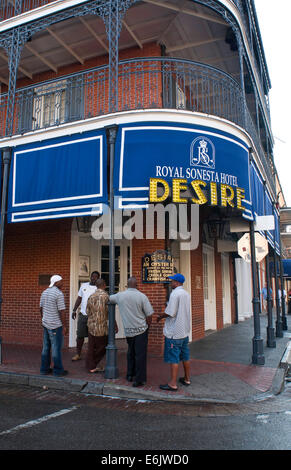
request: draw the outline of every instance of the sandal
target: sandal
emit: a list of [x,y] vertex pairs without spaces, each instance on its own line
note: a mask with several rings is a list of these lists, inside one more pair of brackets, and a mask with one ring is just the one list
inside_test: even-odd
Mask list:
[[170,391],[175,392],[179,389],[178,388],[174,388],[169,385],[170,384],[166,384],[164,385],[160,385],[160,389],[167,391]]
[[94,373],[103,372],[105,371],[105,369],[101,367],[98,367],[94,369],[89,371],[90,373]]
[[186,382],[184,377],[180,377],[179,380],[180,383],[186,386],[192,385],[191,384],[191,382]]

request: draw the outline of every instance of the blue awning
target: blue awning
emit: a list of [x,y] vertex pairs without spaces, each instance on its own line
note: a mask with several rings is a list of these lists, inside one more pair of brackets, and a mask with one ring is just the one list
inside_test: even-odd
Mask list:
[[108,201],[106,178],[104,171],[106,159],[106,140],[104,131],[95,131],[38,142],[15,148],[13,153],[10,177],[8,207],[8,222],[29,221],[65,217],[69,217],[100,214],[102,210],[102,204]]
[[280,256],[280,241],[279,218],[279,214],[272,202],[272,199],[268,191],[261,175],[259,171],[254,162],[252,162],[250,167],[251,183],[251,192],[252,210],[252,214],[254,219],[258,216],[273,215],[275,223],[275,230],[262,231],[261,234],[266,237],[272,248],[276,249],[276,251]]
[[210,183],[233,186],[234,192],[241,187],[245,194],[243,205],[246,210],[242,213],[242,217],[251,218],[249,159],[249,149],[245,142],[233,135],[210,127],[179,123],[161,122],[142,122],[138,123],[119,126],[116,144],[116,154],[114,179],[115,193],[119,198],[119,208],[127,208],[146,207],[149,202],[149,187],[151,178],[161,178],[169,184],[175,179],[187,180],[187,184],[194,180],[202,180],[209,188]]
[[265,215],[264,201],[265,197],[265,192],[264,183],[262,178],[256,167],[252,161],[250,168],[251,189],[251,193],[252,209],[253,217]]

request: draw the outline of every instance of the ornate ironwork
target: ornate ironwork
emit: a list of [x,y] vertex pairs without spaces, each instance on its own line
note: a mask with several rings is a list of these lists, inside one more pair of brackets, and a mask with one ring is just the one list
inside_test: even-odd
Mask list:
[[[104,22],[109,44],[109,67],[102,71],[106,77],[109,93],[108,100],[104,98],[103,105],[98,107],[104,113],[117,111],[120,107],[119,102],[119,78],[120,72],[123,80],[128,80],[124,69],[121,74],[119,67],[119,38],[122,25],[122,20],[127,10],[139,0],[89,0],[84,3],[32,21],[1,33],[0,38],[0,46],[6,49],[9,61],[9,91],[7,96],[4,100],[7,111],[5,117],[6,127],[5,134],[10,136],[13,132],[13,126],[19,127],[19,123],[24,124],[19,118],[15,124],[14,110],[17,99],[16,90],[17,69],[23,44],[36,33],[55,23],[74,17],[83,16],[92,14],[100,16]],[[244,76],[243,67],[244,59],[249,69],[254,91],[256,86],[252,73],[252,67],[249,61],[236,19],[221,3],[215,0],[194,0],[198,3],[212,9],[222,16],[230,26],[235,35],[239,50],[240,70],[240,82],[243,102],[245,101],[244,92]],[[33,9],[36,0],[15,0],[15,13],[24,11],[24,8]],[[131,80],[134,75],[139,98],[138,107],[142,107],[145,96],[140,93],[144,86],[139,80],[138,74],[130,72]],[[151,93],[152,107],[160,106],[159,96],[154,96],[158,89],[150,79],[149,84]],[[233,0],[240,11],[243,19],[245,19],[241,0]],[[247,127],[250,119],[243,111],[244,119],[243,127]],[[205,105],[212,100],[203,91],[203,98]],[[203,75],[201,82],[205,90],[209,83]],[[167,66],[163,63],[164,70],[163,77],[164,83],[166,79]],[[98,82],[100,86],[104,87],[104,81],[99,75]],[[129,98],[122,94],[121,98],[124,104]],[[50,3],[48,0],[37,0],[42,4]],[[151,76],[159,75],[159,71],[155,70]],[[173,75],[169,69],[169,78],[173,79]],[[129,103],[123,107],[131,107],[133,103]],[[74,112],[69,115],[74,120]],[[26,125],[20,127],[23,132]],[[97,115],[92,110],[90,115]],[[182,94],[179,101],[184,100]],[[96,93],[91,88],[90,93]],[[166,100],[164,92],[163,99]],[[269,125],[265,123],[267,129]]]
[[[117,69],[117,85],[119,99],[114,103],[116,112],[139,109],[165,108],[170,109],[184,109],[216,116],[226,119],[245,129],[251,136],[266,170],[271,184],[273,184],[272,169],[264,154],[256,126],[254,124],[246,104],[245,96],[239,84],[229,75],[213,67],[195,62],[164,57],[146,58],[119,62]],[[110,72],[110,65],[63,77],[59,79],[16,90],[15,101],[14,133],[23,133],[29,131],[110,113],[112,111],[105,92],[109,82]],[[0,107],[0,115],[5,115],[9,95],[4,95]]]
[[20,29],[14,28],[11,33],[11,40],[9,44],[8,50],[9,76],[8,99],[6,119],[6,126],[5,135],[12,135],[14,112],[14,108],[16,87],[17,71],[21,53],[22,48],[24,43],[27,39],[23,33],[21,36]]

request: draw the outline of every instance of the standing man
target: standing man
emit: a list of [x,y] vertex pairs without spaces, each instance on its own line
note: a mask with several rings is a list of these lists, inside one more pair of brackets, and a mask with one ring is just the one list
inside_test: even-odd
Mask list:
[[159,315],[157,321],[166,318],[163,331],[165,337],[164,356],[164,361],[170,364],[171,369],[171,378],[168,384],[160,385],[160,389],[174,392],[178,390],[177,381],[179,362],[182,361],[184,369],[184,377],[179,377],[179,382],[186,386],[190,386],[190,367],[189,338],[191,321],[190,304],[190,296],[188,292],[184,290],[183,285],[186,279],[182,274],[178,273],[170,277],[172,290],[167,307],[164,314]]
[[87,319],[88,321],[86,310],[88,297],[95,292],[97,288],[96,283],[100,276],[99,271],[93,271],[90,277],[90,282],[84,283],[81,286],[79,290],[78,295],[72,314],[72,319],[76,319],[76,312],[81,303],[80,314],[79,312],[77,327],[77,352],[75,356],[73,356],[72,361],[76,361],[81,359],[81,353],[84,342],[85,337],[88,337]]
[[137,281],[135,277],[128,278],[128,290],[110,296],[110,302],[117,304],[121,315],[128,346],[127,359],[127,380],[132,381],[135,376],[134,387],[141,386],[145,384],[147,376],[147,355],[148,329],[152,319],[153,309],[146,295],[140,292],[137,288]]
[[[266,282],[264,286],[261,291],[261,292],[263,299],[263,312],[266,313],[267,311],[267,285]],[[270,287],[269,294],[271,298],[272,296],[272,290]]]
[[88,319],[88,348],[86,362],[87,369],[90,373],[103,372],[105,368],[97,368],[98,364],[106,354],[106,347],[108,343],[108,306],[109,296],[105,290],[106,288],[106,284],[104,280],[100,278],[96,283],[97,290],[88,298],[86,311]]
[[[40,312],[42,319],[43,331],[43,348],[41,358],[41,364],[40,373],[43,375],[47,375],[53,371],[53,375],[60,377],[67,375],[69,372],[64,370],[62,362],[62,356],[61,352],[63,343],[63,333],[66,334],[66,326],[63,330],[65,308],[64,295],[61,290],[63,283],[62,277],[58,275],[51,276],[49,287],[42,293],[40,301]],[[53,369],[50,368],[51,358],[51,353],[52,351]]]

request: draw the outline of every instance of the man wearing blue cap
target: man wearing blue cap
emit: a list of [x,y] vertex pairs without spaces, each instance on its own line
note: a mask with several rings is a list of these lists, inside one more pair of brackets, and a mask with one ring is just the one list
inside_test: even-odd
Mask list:
[[190,367],[189,338],[191,323],[190,296],[188,292],[184,290],[183,285],[186,279],[182,274],[178,273],[170,277],[172,290],[167,307],[164,314],[159,315],[157,321],[166,318],[163,331],[165,337],[164,356],[164,361],[170,364],[171,368],[171,378],[168,384],[160,385],[160,389],[174,392],[178,390],[177,381],[179,362],[182,361],[184,369],[184,377],[179,377],[179,382],[186,386],[190,386]]

